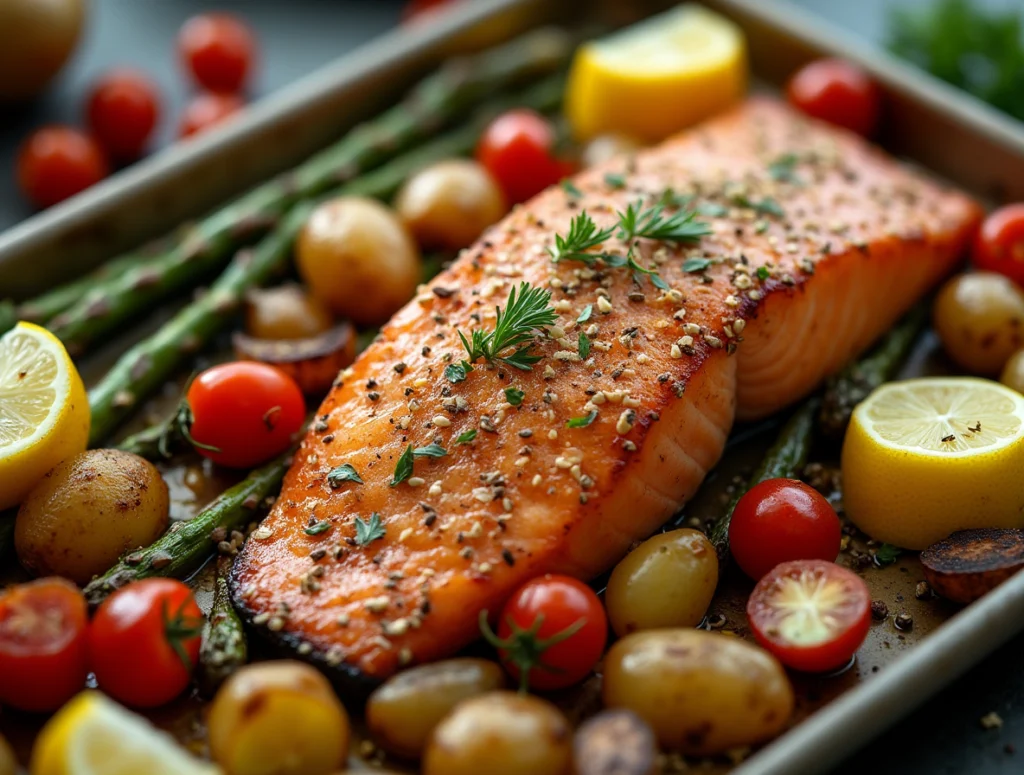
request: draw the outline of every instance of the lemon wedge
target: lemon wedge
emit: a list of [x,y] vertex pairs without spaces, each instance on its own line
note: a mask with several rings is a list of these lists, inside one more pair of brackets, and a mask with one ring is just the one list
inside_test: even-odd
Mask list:
[[685,4],[605,38],[582,45],[575,55],[566,92],[566,113],[576,138],[586,140],[603,133],[615,132],[647,141],[659,141],[724,109],[744,95],[747,80],[746,47],[742,31],[731,21],[698,5]]
[[82,380],[61,342],[47,330],[23,321],[0,338],[0,511],[19,504],[38,481],[51,469],[63,460],[86,449],[90,423],[88,399]]
[[96,691],[85,691],[76,696],[48,721],[36,741],[30,770],[32,775],[191,775],[216,775],[220,769],[191,755],[166,734]]
[[1011,528],[1024,526],[1024,396],[1000,384],[982,379],[961,377],[953,378],[926,378],[890,383],[877,389],[855,409],[842,451],[844,503],[847,516],[870,537],[907,549],[920,550],[960,529],[992,527]]

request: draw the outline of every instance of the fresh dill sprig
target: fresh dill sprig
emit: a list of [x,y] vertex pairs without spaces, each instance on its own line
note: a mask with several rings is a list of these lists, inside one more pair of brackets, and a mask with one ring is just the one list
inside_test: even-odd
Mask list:
[[[462,381],[467,373],[473,370],[472,364],[482,358],[491,363],[499,362],[527,372],[542,357],[531,353],[532,340],[536,331],[545,329],[555,323],[558,313],[550,306],[551,298],[549,291],[523,283],[511,290],[505,308],[497,307],[495,327],[492,331],[473,330],[468,338],[459,330],[459,336],[468,356],[458,364],[451,364],[446,370],[446,375],[451,382]],[[509,356],[500,354],[512,348],[516,348]]]

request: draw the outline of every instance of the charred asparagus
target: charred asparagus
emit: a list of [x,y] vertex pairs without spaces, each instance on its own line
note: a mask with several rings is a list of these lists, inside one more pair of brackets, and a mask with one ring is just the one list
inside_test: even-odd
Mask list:
[[[140,342],[122,356],[90,393],[91,420],[90,445],[98,445],[136,408],[141,400],[150,395],[172,376],[184,361],[208,343],[213,336],[225,327],[249,288],[264,284],[286,269],[294,241],[315,205],[312,200],[296,206],[277,227],[252,249],[241,251],[204,296],[181,311],[156,333]],[[481,127],[493,114],[494,110],[507,106],[504,102],[480,114],[477,120],[413,151],[331,192],[327,197],[347,194],[383,198],[391,196],[411,173],[434,161],[467,153],[474,147]],[[559,103],[562,87],[561,78],[554,78],[540,84],[506,104],[530,106],[540,110],[549,110]]]
[[823,397],[819,420],[820,430],[825,436],[834,440],[841,439],[849,422],[854,408],[879,386],[895,377],[927,322],[927,305],[922,303],[911,310],[895,327],[890,330],[876,347],[864,357],[854,362],[828,381]]
[[434,75],[424,80],[399,104],[348,134],[344,139],[288,173],[258,187],[204,219],[170,249],[139,266],[130,266],[107,281],[94,285],[87,294],[51,322],[51,329],[75,356],[84,352],[90,345],[134,317],[220,271],[233,252],[276,226],[286,230],[286,215],[296,203],[307,200],[356,177],[462,117],[475,104],[495,93],[543,73],[551,73],[565,64],[572,48],[568,35],[554,30],[542,30],[471,58],[452,60]]
[[804,402],[793,414],[780,431],[774,443],[748,481],[747,486],[738,490],[725,511],[713,524],[709,532],[709,537],[722,561],[727,557],[729,544],[728,535],[732,515],[739,500],[747,489],[765,480],[776,478],[796,478],[805,465],[814,438],[815,418],[820,402],[816,397]]
[[217,558],[213,600],[210,613],[204,626],[199,657],[199,686],[204,696],[212,697],[223,682],[247,662],[247,644],[242,623],[232,605],[228,588],[228,578],[233,562],[231,556],[221,556]]
[[226,533],[243,528],[253,517],[263,500],[276,492],[291,461],[290,453],[252,472],[243,481],[226,491],[190,521],[177,523],[163,536],[147,548],[127,555],[113,567],[87,585],[84,592],[90,604],[96,606],[113,592],[132,582],[152,577],[186,578],[203,564],[217,549],[218,529]]

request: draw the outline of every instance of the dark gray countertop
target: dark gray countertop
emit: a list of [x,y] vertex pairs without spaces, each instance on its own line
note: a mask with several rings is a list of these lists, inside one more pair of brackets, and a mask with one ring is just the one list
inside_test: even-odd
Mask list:
[[[107,68],[122,64],[140,66],[152,75],[162,89],[167,118],[160,141],[166,142],[189,92],[175,59],[174,39],[181,22],[196,11],[214,6],[243,14],[256,29],[262,46],[262,61],[253,96],[270,92],[332,59],[395,24],[402,3],[397,0],[233,0],[93,0],[89,28],[75,58],[48,94],[36,104],[17,112],[0,113],[0,230],[31,214],[13,186],[13,158],[17,145],[34,126],[51,121],[78,122],[87,85]],[[972,773],[987,775],[1024,772],[1024,641],[1023,634],[929,701],[926,706],[847,762],[839,771],[842,775],[902,773]],[[925,5],[931,0],[795,0],[801,4],[872,40],[884,35],[886,9],[894,5]],[[1002,729],[982,729],[979,719],[994,710],[1005,721]],[[1020,0],[986,0],[990,5],[1010,5]]]

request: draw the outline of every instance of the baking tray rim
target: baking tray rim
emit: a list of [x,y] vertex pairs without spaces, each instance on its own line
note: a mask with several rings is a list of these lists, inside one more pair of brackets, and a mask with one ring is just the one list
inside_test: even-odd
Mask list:
[[[965,607],[877,675],[853,687],[750,756],[732,771],[736,775],[769,775],[821,773],[846,758],[976,664],[1024,628],[1024,573],[1017,574],[975,603]],[[254,130],[285,113],[299,111],[340,84],[371,76],[389,61],[411,57],[513,9],[547,5],[536,0],[478,0],[439,15],[435,23],[387,33],[255,104],[249,116],[184,146],[161,152],[84,194],[30,218],[0,234],[0,278],[9,253],[22,250],[53,229],[68,223],[79,225],[159,180],[175,163],[196,164],[245,139]],[[706,4],[722,11],[747,17],[814,47],[858,62],[886,85],[996,143],[1009,153],[1024,158],[1024,126],[976,99],[948,85],[785,0],[706,0]]]

